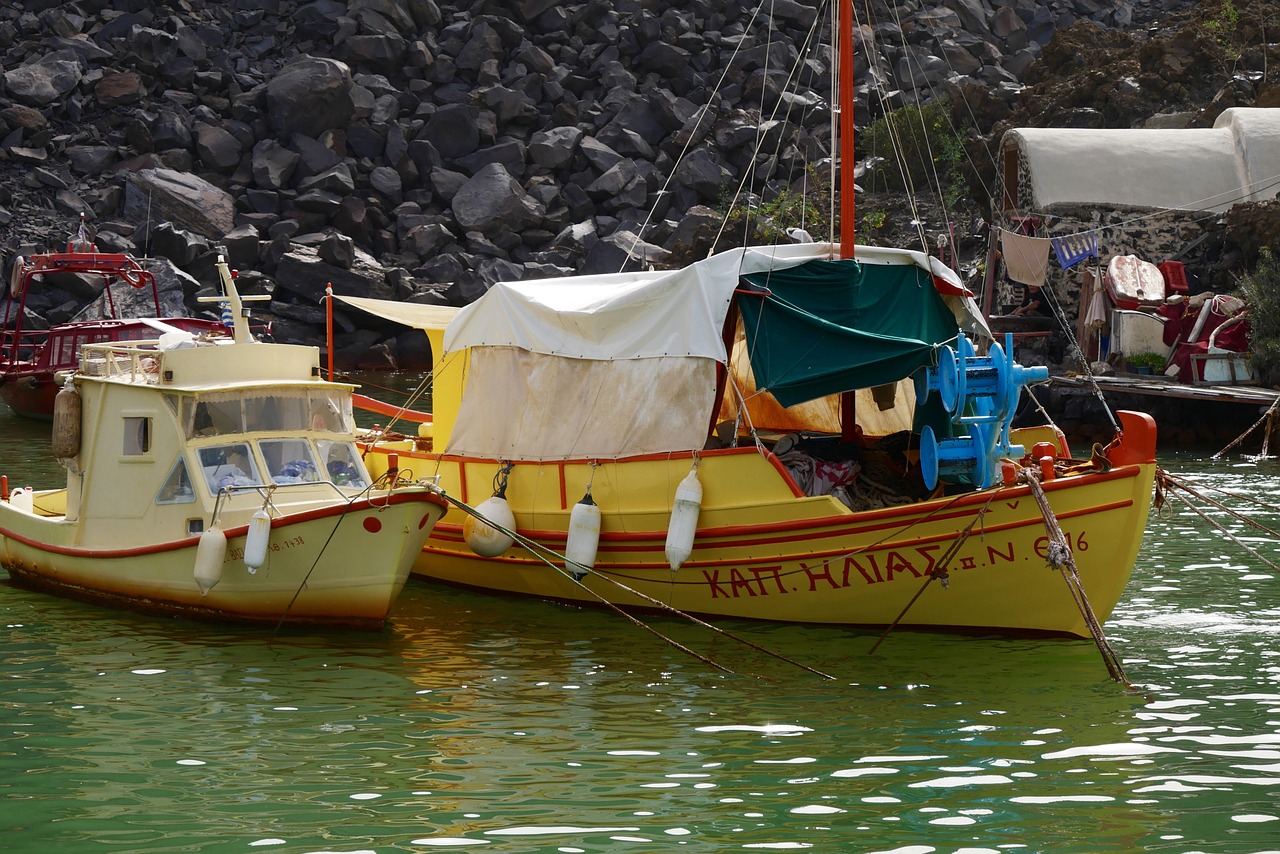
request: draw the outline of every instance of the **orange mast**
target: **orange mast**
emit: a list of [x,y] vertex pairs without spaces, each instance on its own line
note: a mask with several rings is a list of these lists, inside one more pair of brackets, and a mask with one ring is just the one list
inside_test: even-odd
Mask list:
[[838,47],[837,61],[838,127],[838,163],[841,231],[840,238],[840,253],[843,258],[854,258],[855,234],[855,201],[854,178],[855,155],[854,146],[854,96],[853,25],[852,4],[837,3],[835,12]]

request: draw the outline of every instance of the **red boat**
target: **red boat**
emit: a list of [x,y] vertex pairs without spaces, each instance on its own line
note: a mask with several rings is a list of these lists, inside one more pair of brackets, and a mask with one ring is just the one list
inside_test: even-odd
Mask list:
[[[217,321],[183,317],[162,318],[157,284],[154,276],[129,254],[101,252],[84,236],[83,225],[79,234],[68,242],[66,252],[40,254],[16,259],[10,283],[10,294],[0,332],[0,397],[20,416],[51,421],[60,372],[76,369],[81,345],[88,343],[112,343],[132,340],[155,339],[167,332],[181,330],[197,335],[226,335],[225,327]],[[100,319],[69,322],[38,330],[24,329],[25,305],[33,284],[43,280],[44,274],[96,274],[104,279],[104,307],[109,316]],[[120,316],[112,290],[121,283],[140,289],[150,288],[156,315],[150,317],[128,318]]]

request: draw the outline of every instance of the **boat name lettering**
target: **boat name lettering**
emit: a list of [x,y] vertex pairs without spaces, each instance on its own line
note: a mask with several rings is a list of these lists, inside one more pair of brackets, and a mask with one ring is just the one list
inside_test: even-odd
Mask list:
[[[296,547],[304,546],[306,542],[305,537],[301,536],[295,536],[290,538],[270,542],[269,547],[270,551],[275,552],[279,552]],[[235,547],[227,550],[224,562],[237,561],[243,560],[244,554],[244,547]]]
[[[1088,550],[1089,546],[1083,531],[1074,540],[1070,534],[1064,531],[1064,536],[1067,542],[1069,549],[1073,552],[1083,552]],[[1036,554],[1042,558],[1048,560],[1048,537],[1041,537],[1036,540],[1034,547]]]
[[[808,592],[848,588],[860,578],[867,585],[889,582],[903,578],[927,578],[938,563],[938,554],[951,544],[943,543],[872,553],[862,552],[812,563],[798,561],[799,571],[808,581]],[[780,565],[703,569],[703,576],[710,589],[711,599],[767,596],[800,591],[804,586],[785,587],[786,578],[795,578],[799,574]],[[1030,560],[1025,547],[1011,540],[998,545],[984,539],[978,547],[985,550],[985,562],[972,555],[953,555],[949,568],[953,571],[971,570]],[[1077,534],[1064,534],[1072,551],[1088,551],[1089,544],[1084,531]],[[1038,558],[1047,561],[1048,539],[1041,536],[1033,542],[1032,549]]]
[[[712,598],[737,598],[744,594],[751,597],[768,595],[772,592],[783,593],[788,592],[783,585],[781,575],[782,565],[752,567],[744,571],[736,567],[728,569],[728,578],[721,582],[720,569],[701,570],[711,590]],[[769,587],[775,587],[777,591],[771,591]]]

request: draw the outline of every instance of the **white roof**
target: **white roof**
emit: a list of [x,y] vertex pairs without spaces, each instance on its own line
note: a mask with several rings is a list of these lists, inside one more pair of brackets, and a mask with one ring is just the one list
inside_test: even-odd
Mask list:
[[1237,202],[1275,198],[1280,185],[1280,108],[1233,108],[1222,112],[1212,129],[1092,129],[1020,128],[1007,131],[1003,145],[1016,144],[1025,157],[1031,185],[1030,207],[1041,211],[1060,204],[1120,204],[1148,208],[1225,211]]

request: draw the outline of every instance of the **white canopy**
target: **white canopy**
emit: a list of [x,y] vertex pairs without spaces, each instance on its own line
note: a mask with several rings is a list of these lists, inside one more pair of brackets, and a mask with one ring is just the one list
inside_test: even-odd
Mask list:
[[[831,244],[797,244],[760,249],[733,249],[676,271],[587,276],[495,284],[481,299],[463,309],[446,330],[444,344],[447,353],[470,348],[467,384],[447,448],[448,453],[490,458],[536,460],[619,457],[703,448],[716,407],[716,362],[727,363],[723,333],[729,303],[742,275],[791,267],[810,260],[836,257]],[[960,280],[949,268],[919,252],[858,246],[856,257],[866,264],[914,264],[961,290]],[[968,297],[948,297],[954,312],[967,316],[977,308]]]
[[605,360],[675,356],[700,356],[722,362],[727,361],[722,335],[729,302],[742,274],[789,267],[814,259],[832,257],[829,244],[800,244],[768,248],[731,250],[674,271],[590,275],[497,283],[479,300],[463,309],[445,333],[444,346],[447,353],[469,347],[511,346],[536,353],[582,359]]
[[1221,114],[1211,129],[1096,129],[1020,128],[1008,131],[1001,147],[1016,145],[1025,161],[1032,195],[1029,206],[1041,211],[1060,204],[1119,204],[1158,209],[1225,211],[1237,202],[1274,198],[1280,177],[1280,108],[1230,108]]

